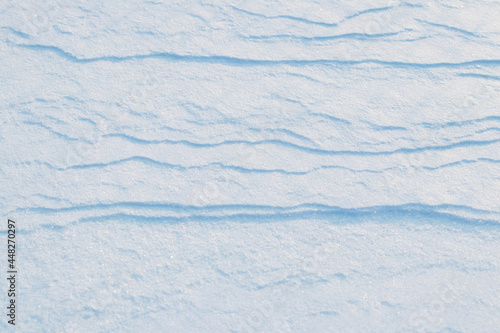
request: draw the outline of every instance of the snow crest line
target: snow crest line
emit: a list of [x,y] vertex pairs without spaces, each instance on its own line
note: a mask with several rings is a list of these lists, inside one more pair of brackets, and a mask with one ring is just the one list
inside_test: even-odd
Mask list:
[[[345,225],[367,222],[385,224],[395,222],[400,224],[402,220],[415,224],[435,223],[444,224],[453,224],[465,227],[475,227],[496,228],[500,227],[499,213],[486,211],[464,206],[454,206],[452,210],[457,212],[451,212],[446,208],[453,205],[428,206],[420,204],[410,204],[391,206],[378,206],[347,209],[318,204],[306,204],[288,208],[286,207],[250,205],[227,205],[198,207],[175,204],[156,204],[124,203],[113,204],[98,204],[62,209],[40,208],[33,208],[29,211],[36,213],[56,213],[71,212],[101,209],[120,208],[170,210],[180,213],[192,212],[188,215],[147,215],[135,213],[118,212],[109,214],[78,217],[72,218],[73,222],[64,225],[45,223],[32,230],[23,230],[27,233],[35,232],[41,228],[49,229],[53,231],[60,232],[83,223],[103,223],[111,221],[152,225],[159,224],[176,224],[193,222],[204,223],[223,223],[227,222],[246,223],[284,223],[299,220],[318,220],[327,221],[334,224]],[[475,217],[460,214],[460,211],[477,212]],[[220,214],[206,214],[209,212],[215,212]],[[229,213],[225,211],[232,211],[235,213]],[[245,207],[247,211],[240,209]],[[306,208],[301,210],[297,208]]]
[[[265,212],[256,213],[251,210],[247,212],[224,213],[216,215],[207,215],[205,211],[198,211],[191,215],[177,216],[162,215],[160,216],[135,214],[122,212],[97,216],[95,215],[81,218],[65,226],[54,225],[54,228],[61,229],[82,223],[100,223],[108,221],[117,220],[121,222],[154,224],[171,223],[203,222],[210,223],[234,221],[240,223],[266,223],[287,222],[297,220],[328,220],[333,223],[346,224],[363,222],[362,218],[377,218],[382,223],[389,223],[394,220],[399,222],[403,220],[416,220],[422,224],[422,220],[429,219],[435,220],[441,223],[457,223],[463,225],[478,225],[496,228],[500,227],[500,221],[496,219],[464,216],[447,211],[440,211],[424,205],[402,205],[400,206],[380,206],[352,209],[338,208],[294,210],[280,209],[272,209]],[[479,211],[468,207],[468,210]],[[245,206],[249,208],[253,206]]]
[[248,59],[225,56],[207,56],[183,55],[167,52],[162,52],[139,55],[121,56],[104,56],[92,58],[79,58],[68,52],[58,47],[54,46],[35,44],[17,44],[9,42],[8,43],[18,47],[29,49],[34,51],[51,52],[71,62],[83,64],[97,62],[118,62],[149,59],[160,59],[179,62],[204,63],[218,64],[232,66],[280,66],[282,65],[295,66],[328,65],[345,66],[353,66],[365,64],[374,64],[389,67],[417,69],[438,68],[458,68],[476,66],[485,66],[496,67],[500,66],[500,59],[478,59],[464,62],[454,63],[447,62],[431,63],[417,63],[397,61],[388,61],[373,59],[351,60],[317,59],[305,60],[294,59],[276,60],[254,59]]
[[[145,164],[183,171],[196,170],[215,167],[221,169],[232,170],[241,173],[276,173],[286,175],[291,175],[300,176],[305,175],[322,170],[336,169],[345,170],[354,173],[366,173],[379,174],[388,171],[402,169],[397,166],[378,170],[362,169],[355,169],[339,165],[323,165],[302,171],[290,171],[282,169],[260,169],[234,165],[228,165],[218,162],[199,165],[186,166],[178,164],[173,164],[156,160],[145,156],[133,156],[125,158],[101,163],[77,164],[66,167],[57,167],[49,163],[36,160],[33,163],[46,166],[51,169],[59,171],[74,170],[81,170],[97,168],[105,168],[111,166],[123,164],[130,162],[137,162]],[[447,163],[435,167],[421,166],[422,169],[431,171],[464,164],[487,163],[499,164],[500,160],[485,158],[479,158],[475,160],[465,159]],[[420,166],[414,166],[416,169]]]
[[299,210],[339,212],[350,213],[359,213],[396,212],[400,211],[405,212],[436,212],[442,210],[463,211],[474,214],[500,214],[500,211],[488,210],[480,209],[469,206],[448,204],[430,205],[418,203],[412,203],[397,205],[379,205],[354,208],[347,208],[336,206],[317,203],[307,203],[289,206],[266,205],[252,204],[227,204],[199,206],[168,202],[143,202],[123,201],[125,202],[103,203],[91,204],[57,208],[43,207],[28,207],[18,208],[8,213],[28,212],[46,214],[50,214],[70,212],[113,209],[115,208],[142,209],[162,210],[167,211],[187,213],[213,212],[230,211],[257,211],[278,212],[287,213]]
[[[151,223],[174,223],[197,222],[210,222],[208,223],[231,221],[254,223],[286,222],[296,220],[312,220],[317,219],[322,220],[336,218],[359,218],[372,216],[377,212],[338,212],[313,210],[313,211],[294,212],[283,214],[236,214],[220,216],[194,215],[185,217],[163,216],[148,216],[120,213],[108,215],[82,218],[77,222],[101,222],[113,220],[119,220],[125,222],[134,222],[138,223],[142,222]],[[378,214],[393,218],[395,217],[404,219],[427,218],[439,219],[441,223],[457,222],[465,224],[478,224],[498,227],[500,224],[498,220],[469,218],[447,213],[437,212],[430,212],[400,211],[397,215],[393,215],[388,212]],[[385,221],[389,224],[389,219]]]
[[255,146],[265,144],[270,144],[302,151],[312,154],[323,155],[344,155],[367,156],[371,156],[390,155],[400,153],[405,154],[418,153],[428,151],[440,151],[463,147],[487,146],[500,142],[500,139],[488,140],[469,140],[453,143],[446,145],[421,147],[415,148],[400,148],[388,151],[367,151],[339,150],[337,151],[306,147],[285,141],[275,139],[255,141],[237,140],[225,141],[217,143],[197,143],[185,140],[150,140],[140,139],[129,135],[118,133],[104,135],[103,137],[115,137],[123,139],[136,144],[171,144],[176,145],[178,144],[195,148],[211,148],[230,145],[242,145]]

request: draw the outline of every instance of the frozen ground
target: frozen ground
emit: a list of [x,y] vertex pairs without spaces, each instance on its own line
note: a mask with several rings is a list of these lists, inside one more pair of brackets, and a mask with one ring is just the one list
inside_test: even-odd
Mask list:
[[[500,328],[500,1],[124,1],[0,1],[0,206],[4,244],[7,217],[18,222],[19,295],[17,332],[493,332]],[[7,304],[6,283],[2,283],[2,304]],[[0,330],[11,329],[3,315]]]

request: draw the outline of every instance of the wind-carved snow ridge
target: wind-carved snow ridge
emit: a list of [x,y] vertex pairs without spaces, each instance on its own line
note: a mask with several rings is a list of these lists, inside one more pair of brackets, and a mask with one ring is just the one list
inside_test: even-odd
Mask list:
[[[326,65],[347,66],[351,66],[367,64],[372,64],[390,67],[427,68],[456,68],[476,66],[492,66],[496,67],[500,66],[500,59],[477,59],[461,62],[446,62],[426,63],[395,61],[390,61],[374,59],[352,60],[320,59],[257,59],[239,58],[224,56],[207,56],[185,55],[163,52],[148,54],[141,54],[125,56],[107,56],[91,58],[79,58],[57,47],[48,45],[14,44],[14,46],[25,48],[36,51],[48,51],[53,53],[62,58],[71,62],[83,64],[98,62],[110,62],[114,63],[118,62],[148,59],[162,59],[177,62],[219,64],[233,66],[279,66],[283,65],[294,66]],[[323,37],[309,38],[317,40],[338,39],[332,36],[330,37]],[[368,37],[367,35],[359,34],[360,37]]]
[[[466,332],[493,331],[500,326],[499,290],[500,188],[500,32],[498,24],[499,1],[273,1],[187,1],[71,2],[53,0],[0,5],[0,156],[0,212],[19,223],[19,264],[23,277],[18,330],[25,332],[262,332]],[[0,332],[10,328],[1,320]]]
[[[335,224],[356,223],[368,217],[373,218],[380,223],[394,223],[394,217],[414,219],[433,219],[437,223],[467,226],[477,226],[498,228],[498,221],[500,213],[476,209],[466,206],[443,205],[435,206],[427,206],[419,204],[408,204],[397,206],[384,206],[364,207],[353,209],[317,204],[304,204],[288,207],[257,205],[214,205],[202,206],[152,202],[118,202],[109,204],[97,204],[63,207],[65,208],[35,207],[25,207],[17,209],[15,213],[22,218],[26,213],[31,214],[35,213],[44,216],[44,220],[57,216],[59,220],[64,216],[68,216],[65,220],[76,221],[65,225],[58,222],[40,224],[37,228],[49,228],[61,231],[70,228],[76,227],[81,223],[101,223],[118,220],[124,223],[153,224],[173,224],[190,222],[209,223],[232,221],[238,223],[287,223],[299,220],[327,220]],[[199,204],[204,201],[200,197]]]

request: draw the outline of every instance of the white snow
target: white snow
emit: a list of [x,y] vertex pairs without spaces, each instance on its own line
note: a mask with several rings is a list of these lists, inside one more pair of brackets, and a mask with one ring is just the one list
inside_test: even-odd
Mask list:
[[[18,222],[19,286],[17,332],[494,332],[500,325],[500,112],[500,2],[496,1],[210,1],[54,1],[0,2],[0,208],[4,240],[7,217]],[[0,321],[0,330],[12,329],[5,318]],[[7,283],[1,289],[5,305]]]

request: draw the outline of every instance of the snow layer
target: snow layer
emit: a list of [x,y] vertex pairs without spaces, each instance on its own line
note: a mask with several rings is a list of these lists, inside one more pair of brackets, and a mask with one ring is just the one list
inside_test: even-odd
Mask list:
[[[262,331],[327,332],[493,332],[500,324],[500,135],[500,26],[498,1],[203,1],[56,1],[0,2],[0,155],[0,206],[3,219],[15,219],[19,225],[18,254],[20,278],[18,332],[258,332]],[[4,319],[0,329],[9,329]]]

